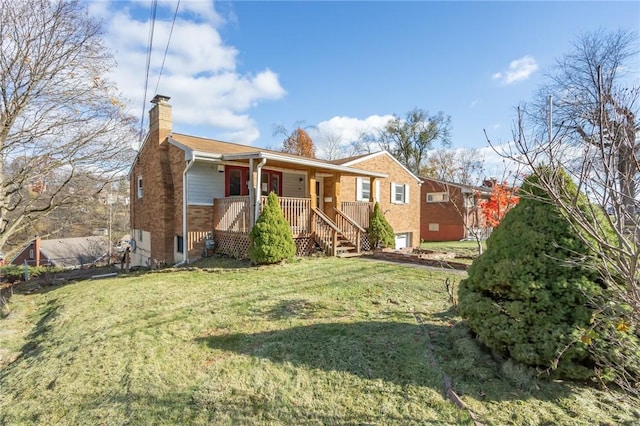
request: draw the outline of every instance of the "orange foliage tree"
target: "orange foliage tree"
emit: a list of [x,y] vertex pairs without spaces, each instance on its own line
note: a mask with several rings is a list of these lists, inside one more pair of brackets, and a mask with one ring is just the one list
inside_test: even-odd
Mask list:
[[312,140],[306,131],[299,127],[284,139],[282,151],[288,153],[302,156],[310,158],[315,158],[315,146]]
[[491,189],[491,194],[489,200],[483,200],[481,204],[482,209],[481,210],[483,216],[489,226],[494,227],[498,226],[505,214],[519,202],[519,197],[516,195],[517,191],[517,187],[510,187],[506,182],[498,183],[497,182],[492,184]]

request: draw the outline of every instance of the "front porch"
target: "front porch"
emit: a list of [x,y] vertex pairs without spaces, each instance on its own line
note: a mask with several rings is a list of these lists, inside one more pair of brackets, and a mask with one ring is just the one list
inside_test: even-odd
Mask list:
[[[369,202],[342,202],[340,210],[331,205],[325,205],[323,209],[313,206],[312,198],[280,197],[279,202],[285,218],[290,225],[291,231],[297,247],[297,254],[301,256],[310,255],[319,248],[329,256],[336,256],[366,252],[371,250],[367,231],[369,224],[369,217],[373,204]],[[252,196],[234,196],[214,199],[213,211],[214,237],[216,252],[235,257],[242,258],[247,256],[249,244],[249,235],[252,225]],[[261,195],[258,210],[258,217],[264,207],[267,197]]]

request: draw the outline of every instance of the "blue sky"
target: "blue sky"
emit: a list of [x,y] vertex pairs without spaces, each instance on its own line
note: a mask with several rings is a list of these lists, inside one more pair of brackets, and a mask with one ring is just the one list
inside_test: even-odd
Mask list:
[[[279,148],[283,137],[272,135],[276,123],[292,131],[297,123],[317,127],[311,133],[317,146],[329,135],[340,138],[344,144],[384,123],[392,114],[403,116],[416,106],[434,114],[440,111],[451,116],[452,148],[486,148],[485,129],[494,143],[508,143],[517,104],[531,100],[536,89],[544,80],[544,73],[585,31],[626,29],[640,33],[640,1],[512,1],[331,2],[327,1],[253,2],[217,2],[181,0],[162,76],[157,82],[177,1],[158,2],[145,116],[158,83],[158,93],[172,97],[175,131],[263,147]],[[107,40],[120,66],[111,75],[129,99],[132,112],[140,118],[142,112],[151,1],[90,1],[90,13],[104,20]],[[636,57],[632,77],[636,83],[640,78],[640,63]]]

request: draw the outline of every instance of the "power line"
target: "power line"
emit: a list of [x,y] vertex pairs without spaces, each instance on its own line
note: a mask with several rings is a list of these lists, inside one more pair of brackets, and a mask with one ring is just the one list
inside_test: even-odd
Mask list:
[[164,54],[160,71],[155,89],[155,93],[157,94],[160,80],[161,77],[163,72],[164,66],[168,51],[176,19],[180,3],[180,0],[178,0],[176,6],[172,23],[166,47]]
[[142,113],[140,125],[140,133],[139,138],[142,142],[144,123],[144,118],[146,101],[150,67],[150,63],[152,50],[154,30],[156,17],[157,7],[157,0],[152,0],[151,11],[149,38],[148,41],[146,66],[145,77],[144,94],[142,102]]

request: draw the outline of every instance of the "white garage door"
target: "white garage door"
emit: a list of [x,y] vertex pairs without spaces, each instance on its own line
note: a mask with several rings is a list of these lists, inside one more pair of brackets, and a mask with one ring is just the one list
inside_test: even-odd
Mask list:
[[400,234],[395,234],[395,247],[396,249],[400,249],[409,247],[409,234],[407,233],[404,233]]

